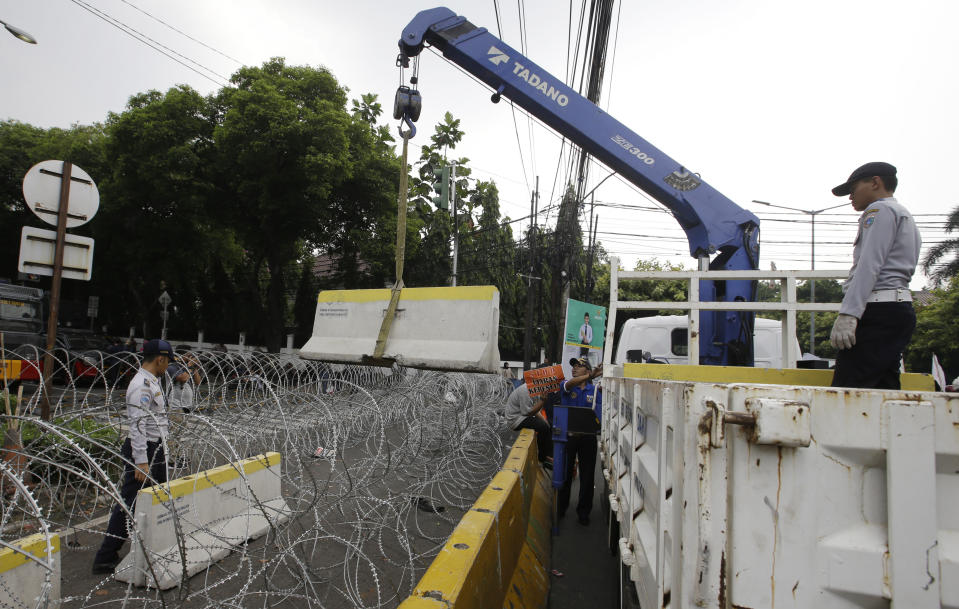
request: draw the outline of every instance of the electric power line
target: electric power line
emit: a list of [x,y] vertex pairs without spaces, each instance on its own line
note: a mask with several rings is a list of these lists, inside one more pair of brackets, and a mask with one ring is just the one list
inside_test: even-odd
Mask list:
[[[97,8],[82,0],[71,0],[69,1],[149,47],[217,85],[223,87],[228,86],[228,79],[209,68],[187,57],[149,37]],[[219,81],[202,72],[182,61],[178,57],[197,66],[223,80]]]
[[195,38],[148,12],[126,0],[120,0],[125,4],[140,12],[170,29],[178,33],[192,41],[242,66],[244,63]]

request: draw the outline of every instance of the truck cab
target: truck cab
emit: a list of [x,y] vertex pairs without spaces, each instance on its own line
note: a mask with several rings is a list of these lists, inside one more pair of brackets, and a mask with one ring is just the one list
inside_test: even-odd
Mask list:
[[[671,364],[688,364],[688,315],[670,315],[628,319],[620,329],[613,364],[652,362]],[[756,317],[753,334],[755,367],[772,368],[782,368],[782,325],[780,321]],[[794,342],[799,353],[798,340],[794,336],[790,338]]]
[[36,333],[41,331],[43,322],[43,293],[41,289],[9,284],[0,284],[0,332]]

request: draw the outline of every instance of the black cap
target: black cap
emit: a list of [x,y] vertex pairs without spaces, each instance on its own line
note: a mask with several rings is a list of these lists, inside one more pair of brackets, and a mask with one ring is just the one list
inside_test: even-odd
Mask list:
[[897,171],[896,167],[888,163],[882,162],[871,162],[863,165],[852,172],[847,181],[832,189],[832,193],[836,196],[848,196],[851,192],[851,188],[854,183],[862,179],[877,176],[896,176]]
[[187,372],[187,369],[180,364],[176,363],[171,363],[167,370],[167,374],[174,379],[181,374]]
[[573,367],[580,365],[585,367],[591,370],[591,365],[587,358],[571,358],[569,361],[570,366]]
[[143,356],[154,355],[163,355],[168,357],[171,362],[175,361],[175,357],[174,350],[168,341],[160,339],[153,339],[148,341],[144,344],[143,351]]

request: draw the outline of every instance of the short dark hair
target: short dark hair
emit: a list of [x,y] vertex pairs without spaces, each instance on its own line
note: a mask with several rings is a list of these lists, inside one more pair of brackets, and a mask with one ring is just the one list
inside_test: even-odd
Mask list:
[[898,180],[897,176],[893,175],[894,176],[877,176],[882,182],[886,190],[891,193],[894,193],[898,184]]
[[897,176],[884,176],[880,175],[878,176],[872,176],[861,178],[859,181],[863,182],[870,181],[875,177],[880,180],[885,190],[891,193],[894,193],[898,184],[898,180]]
[[143,359],[143,363],[146,364],[150,363],[157,359],[160,355],[161,354],[148,354],[150,355],[145,355]]

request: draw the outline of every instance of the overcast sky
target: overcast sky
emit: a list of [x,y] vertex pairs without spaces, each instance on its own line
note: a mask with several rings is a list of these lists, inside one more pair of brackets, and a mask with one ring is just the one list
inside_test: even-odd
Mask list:
[[[810,268],[810,216],[752,204],[753,198],[809,211],[844,203],[828,191],[862,163],[882,159],[899,167],[898,199],[917,215],[926,244],[942,240],[945,214],[959,203],[949,178],[959,164],[957,106],[959,54],[959,3],[952,0],[807,0],[800,2],[757,0],[631,0],[618,2],[601,106],[626,125],[762,220],[762,268]],[[215,92],[241,64],[256,65],[275,55],[291,63],[327,67],[355,98],[366,92],[377,93],[388,117],[399,76],[394,64],[400,32],[417,12],[437,5],[430,1],[319,0],[0,0],[0,19],[31,33],[40,43],[29,46],[0,31],[0,117],[46,127],[97,122],[122,109],[131,94],[186,83],[203,93]],[[460,119],[466,138],[453,154],[470,158],[475,177],[494,180],[500,188],[502,212],[514,219],[527,216],[535,175],[540,177],[541,209],[558,199],[568,175],[557,136],[504,103],[490,104],[488,89],[433,52],[423,52],[419,81],[424,107],[413,149],[418,150],[447,110]],[[693,266],[684,235],[675,220],[628,183],[613,177],[596,190],[599,239],[630,268],[637,258],[659,257]],[[498,3],[503,39],[517,50],[524,46],[528,57],[562,79],[569,72],[569,30],[578,28],[581,0],[505,0]],[[816,269],[849,267],[856,216],[848,206],[818,216],[816,227]],[[493,0],[458,0],[445,4],[477,25],[499,33]],[[173,60],[121,31],[116,22],[153,40]],[[591,170],[589,189],[609,172],[600,165]],[[513,225],[516,236],[526,227],[524,220]],[[912,288],[922,287],[925,278],[918,274]],[[539,218],[552,226],[555,214]]]

